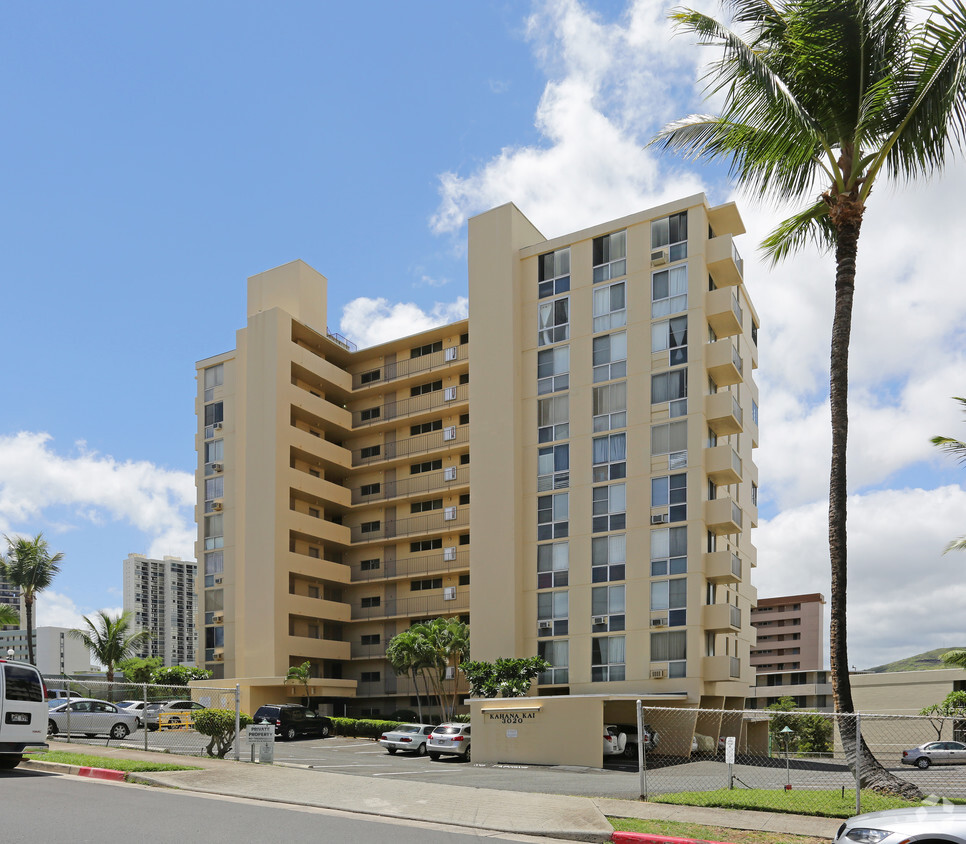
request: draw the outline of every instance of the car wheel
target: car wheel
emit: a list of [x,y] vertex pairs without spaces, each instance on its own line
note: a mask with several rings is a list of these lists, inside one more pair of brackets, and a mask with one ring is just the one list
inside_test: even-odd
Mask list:
[[122,740],[127,737],[130,731],[126,725],[122,723],[118,723],[113,726],[110,731],[110,737],[116,740]]
[[56,723],[52,720],[48,720],[48,735],[55,735],[58,733],[58,729]]
[[470,762],[471,760],[471,747],[468,745],[466,749],[464,754],[464,758],[466,762]]
[[289,726],[285,731],[284,735],[285,739],[290,741],[295,739],[296,735],[296,731],[294,726]]
[[391,747],[387,749],[389,755],[394,755],[396,754],[398,749],[393,747]]
[[637,745],[626,744],[623,754],[625,758],[632,759],[636,759],[638,755]]
[[22,761],[23,757],[19,754],[4,754],[0,756],[0,770],[12,770]]
[[327,738],[330,734],[330,728],[327,723],[322,726],[321,734],[322,738]]
[[429,756],[432,761],[438,761],[441,755],[440,753],[433,752],[429,752]]
[[427,752],[427,748],[425,743],[421,743],[416,749],[415,754],[417,757],[421,757],[425,756]]
[[919,758],[916,762],[916,766],[920,769],[924,770],[930,767],[931,761],[929,758],[924,756]]

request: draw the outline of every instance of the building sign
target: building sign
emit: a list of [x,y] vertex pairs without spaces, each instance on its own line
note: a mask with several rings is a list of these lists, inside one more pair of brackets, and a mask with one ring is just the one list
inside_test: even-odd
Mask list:
[[510,711],[492,711],[484,712],[488,721],[495,720],[499,721],[504,724],[523,724],[524,722],[534,720],[537,714],[537,710],[523,711],[518,712]]

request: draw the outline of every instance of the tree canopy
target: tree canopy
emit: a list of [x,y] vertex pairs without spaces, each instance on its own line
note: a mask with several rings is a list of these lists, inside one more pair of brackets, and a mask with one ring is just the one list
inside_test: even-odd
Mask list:
[[4,558],[0,559],[0,574],[12,585],[20,589],[25,609],[25,628],[27,637],[28,661],[32,664],[37,664],[34,652],[33,632],[34,628],[33,609],[37,594],[47,589],[60,570],[59,565],[63,558],[63,553],[51,554],[48,545],[41,532],[33,538],[4,536],[7,546]]
[[96,613],[96,624],[86,617],[82,618],[88,628],[71,630],[70,635],[87,646],[96,661],[105,666],[107,682],[113,682],[116,666],[123,660],[133,655],[140,646],[151,638],[150,631],[131,632],[130,627],[130,613],[122,613],[115,617],[102,610]]
[[522,697],[527,695],[534,679],[542,672],[550,669],[552,665],[540,656],[523,658],[498,658],[495,662],[477,661],[463,662],[460,667],[470,684],[470,696],[475,698]]

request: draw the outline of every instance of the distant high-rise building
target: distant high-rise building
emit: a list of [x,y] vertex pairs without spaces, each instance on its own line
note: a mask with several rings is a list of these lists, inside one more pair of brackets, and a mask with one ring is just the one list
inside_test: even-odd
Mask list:
[[196,597],[196,563],[169,556],[159,560],[131,553],[123,562],[123,605],[125,612],[132,613],[132,630],[148,630],[152,635],[150,641],[143,645],[136,655],[143,658],[161,657],[165,666],[195,664],[197,637],[194,618]]
[[[84,672],[91,670],[91,656],[86,646],[79,640],[70,635],[70,629],[63,627],[41,626],[33,629],[34,649],[36,664],[41,673],[51,676]],[[9,655],[9,651],[13,650],[12,659],[27,662],[28,658],[27,637],[26,629],[6,628],[0,630],[0,659]]]
[[823,650],[824,634],[824,595],[817,593],[759,599],[756,606],[751,609],[751,623],[757,630],[757,645],[751,649],[751,663],[758,673],[769,672],[807,670],[820,671],[825,667]]
[[[0,604],[5,604],[10,606],[18,612],[20,617],[21,625],[25,624],[25,610],[22,597],[21,590],[11,584],[0,575]],[[11,626],[0,626],[0,630],[16,630],[19,625]]]

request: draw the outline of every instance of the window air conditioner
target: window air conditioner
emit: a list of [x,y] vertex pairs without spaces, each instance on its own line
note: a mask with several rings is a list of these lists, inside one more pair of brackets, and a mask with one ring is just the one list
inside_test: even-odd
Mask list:
[[456,426],[449,426],[443,429],[443,440],[448,441],[456,439]]
[[650,624],[654,627],[662,627],[667,625],[667,619],[663,617],[657,618],[652,618]]
[[603,616],[594,616],[592,619],[592,625],[602,625],[607,624],[607,616],[601,615]]
[[456,559],[457,551],[457,547],[444,547],[443,559],[446,561],[452,561]]
[[669,522],[669,515],[666,513],[651,515],[651,524],[664,524]]
[[457,356],[457,347],[453,346],[445,349],[445,361],[451,361],[456,360]]
[[223,661],[224,659],[224,653],[215,653],[214,656],[214,660],[217,661]]
[[549,629],[553,628],[552,627],[552,622],[549,620],[539,620],[537,623],[537,630]]
[[223,582],[223,578],[219,577],[215,577],[217,578],[214,578],[214,582],[217,586],[217,584],[221,584]]
[[651,266],[654,267],[662,266],[668,263],[669,257],[669,249],[660,249],[651,252]]
[[451,586],[449,587],[445,587],[443,596],[446,601],[452,600],[456,600],[456,587]]
[[212,502],[212,510],[217,511],[222,511],[223,507],[223,502],[221,499],[217,499]]
[[224,616],[223,612],[214,612],[213,615],[213,621],[217,623],[217,622],[221,622],[224,620]]
[[223,428],[223,423],[224,422],[221,421],[213,423],[213,429],[217,431],[221,431]]
[[451,401],[457,398],[457,387],[447,387],[444,391],[444,401]]
[[457,472],[457,468],[454,466],[450,467],[446,467],[444,470],[444,481],[451,481],[456,480]]
[[213,471],[217,473],[222,473],[224,468],[223,463],[219,462],[213,462],[211,465]]
[[660,679],[666,676],[666,669],[650,669],[650,679]]
[[456,675],[456,669],[452,666],[447,666],[445,669],[445,679],[450,680],[454,679]]
[[457,517],[457,507],[445,507],[444,510],[444,521],[455,520]]

